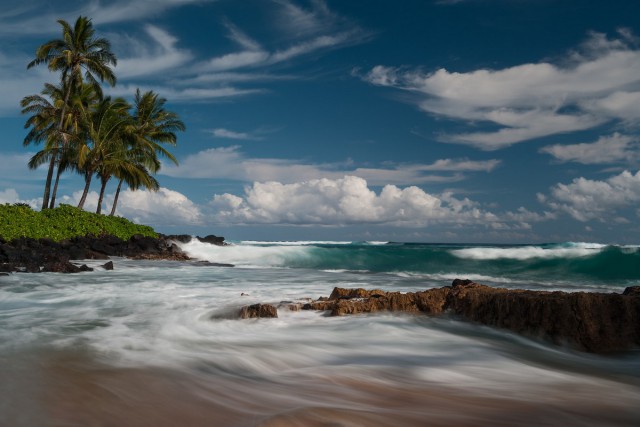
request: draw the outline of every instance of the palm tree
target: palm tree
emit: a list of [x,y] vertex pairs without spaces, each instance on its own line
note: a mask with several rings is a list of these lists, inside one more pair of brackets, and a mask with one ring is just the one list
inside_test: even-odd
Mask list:
[[[115,85],[116,79],[110,65],[116,65],[117,61],[115,56],[111,51],[110,44],[107,39],[94,37],[95,31],[89,18],[80,16],[77,19],[73,28],[64,20],[57,21],[62,27],[62,39],[52,39],[39,47],[36,51],[36,58],[27,65],[28,69],[41,64],[47,64],[50,71],[61,71],[61,80],[66,86],[57,128],[59,134],[63,131],[65,112],[73,88],[80,86],[83,82],[83,76],[94,88],[97,93],[102,94],[98,79],[103,82],[107,81],[111,86]],[[50,158],[49,167],[45,186],[42,209],[48,208],[54,166],[59,160],[58,149],[52,146],[53,154]]]
[[[131,117],[128,113],[130,106],[123,98],[110,99],[112,97],[105,97],[94,108],[89,111],[85,120],[87,127],[87,139],[78,146],[78,166],[85,176],[85,186],[78,207],[83,208],[93,176],[97,172],[104,182],[101,191],[101,197],[104,193],[104,188],[109,177],[118,157],[122,156],[121,152],[126,149],[126,132],[131,122]],[[99,210],[101,205],[101,200],[99,204]]]
[[78,147],[82,141],[87,140],[87,124],[84,119],[88,116],[86,112],[99,102],[101,95],[95,91],[94,85],[88,84],[84,84],[77,90],[73,91],[67,105],[64,123],[64,127],[71,137],[63,139],[64,143],[59,152],[58,161],[58,168],[51,196],[49,208],[54,208],[60,176],[63,171],[70,170],[79,171],[78,166]]
[[[63,105],[63,97],[66,92],[66,86],[63,82],[59,85],[46,84],[40,95],[33,95],[23,98],[21,102],[22,114],[33,113],[25,124],[25,128],[32,127],[24,140],[24,145],[46,141],[45,147],[31,158],[28,165],[32,170],[56,158],[58,169],[50,201],[49,208],[54,208],[60,175],[68,169],[77,170],[76,164],[77,150],[75,145],[86,136],[84,121],[85,111],[99,99],[91,84],[86,84],[72,91],[67,105]],[[64,108],[64,113],[62,130],[58,128],[58,120]]]
[[144,187],[154,191],[159,188],[157,182],[149,173],[158,173],[160,168],[159,155],[167,158],[177,165],[177,159],[161,145],[164,144],[176,145],[177,141],[176,131],[184,131],[186,127],[177,114],[165,109],[166,99],[161,97],[152,91],[148,91],[143,94],[137,89],[134,98],[134,112],[130,140],[129,156],[132,161],[129,169],[117,175],[119,182],[113,204],[111,215],[115,213],[122,182],[124,181],[133,189]]

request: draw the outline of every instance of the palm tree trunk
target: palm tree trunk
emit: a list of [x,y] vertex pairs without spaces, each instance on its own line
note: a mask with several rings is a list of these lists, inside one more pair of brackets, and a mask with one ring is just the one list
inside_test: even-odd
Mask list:
[[87,173],[85,179],[85,185],[82,196],[79,203],[77,207],[80,209],[83,209],[87,196],[90,186],[93,174],[94,173]]
[[49,206],[50,209],[53,209],[55,206],[56,196],[60,177],[62,172],[62,167],[61,169],[59,164],[58,168],[51,198]]
[[114,216],[115,214],[121,188],[123,180],[124,179],[120,179],[118,184],[113,203],[111,213],[110,211],[110,216]]
[[49,165],[47,176],[45,184],[43,199],[42,210],[47,209],[49,202],[51,186],[56,155],[54,154],[51,158]]
[[102,204],[106,187],[108,181],[109,181],[110,177],[101,177],[101,188],[99,196],[98,205],[97,204],[96,214],[100,214],[101,212]]
[[[45,189],[43,199],[42,211],[43,210],[50,206],[49,205],[49,200],[50,196],[54,165],[55,165],[57,158],[57,150],[53,153],[50,163],[45,185]],[[64,117],[66,110],[66,106],[68,102],[70,96],[71,90],[71,85],[69,85],[65,94],[64,102],[62,106],[60,118],[58,125],[58,132],[62,132],[64,121]],[[65,144],[63,140],[63,149]]]

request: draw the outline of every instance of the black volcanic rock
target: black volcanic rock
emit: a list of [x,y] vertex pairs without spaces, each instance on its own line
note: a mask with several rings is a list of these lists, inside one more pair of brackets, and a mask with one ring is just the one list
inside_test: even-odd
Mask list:
[[204,237],[202,237],[198,236],[197,239],[202,242],[220,246],[226,245],[224,241],[226,239],[223,237],[212,235],[208,235]]
[[175,241],[181,243],[188,243],[192,240],[192,236],[187,234],[182,234],[180,235],[164,235],[160,236],[165,240],[170,241]]
[[[189,260],[188,255],[183,252],[175,242],[192,238],[186,235],[170,236],[161,235],[157,238],[135,235],[128,240],[123,240],[114,236],[107,235],[98,237],[88,236],[71,238],[58,242],[47,239],[18,238],[8,242],[0,238],[0,272],[31,272],[50,271],[73,272],[76,268],[67,264],[70,260],[91,259],[108,259],[112,256],[126,257],[138,259]],[[207,236],[208,241],[214,241],[224,245],[224,238],[215,236]]]

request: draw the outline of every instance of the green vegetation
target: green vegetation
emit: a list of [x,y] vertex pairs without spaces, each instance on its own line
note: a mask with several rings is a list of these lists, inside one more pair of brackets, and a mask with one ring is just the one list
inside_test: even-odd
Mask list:
[[58,241],[78,236],[92,236],[113,235],[125,240],[136,234],[152,237],[158,236],[150,226],[138,225],[122,217],[97,215],[69,205],[62,204],[58,208],[39,211],[32,210],[28,205],[20,204],[5,204],[0,206],[0,236],[7,241],[20,237],[41,238],[47,238]]
[[104,95],[100,83],[105,82],[112,86],[116,85],[116,77],[111,67],[117,64],[116,58],[107,39],[96,37],[90,18],[79,16],[73,26],[63,20],[57,20],[62,28],[61,38],[48,41],[37,49],[35,57],[26,68],[45,64],[50,71],[59,73],[59,84],[46,83],[40,93],[24,97],[21,102],[22,113],[29,115],[24,127],[30,129],[24,140],[24,145],[43,143],[43,148],[32,157],[27,166],[33,169],[48,163],[48,171],[44,191],[42,210],[54,208],[60,175],[68,170],[84,176],[85,186],[78,207],[83,208],[93,178],[100,180],[100,190],[96,213],[101,213],[106,186],[112,177],[116,178],[118,185],[111,212],[114,216],[121,187],[124,182],[133,190],[140,188],[156,191],[160,186],[152,175],[158,172],[161,166],[159,155],[177,164],[175,157],[161,145],[177,145],[176,132],[185,130],[185,126],[176,113],[164,109],[165,100],[152,91],[141,93],[136,89],[133,105],[122,98],[113,98]]

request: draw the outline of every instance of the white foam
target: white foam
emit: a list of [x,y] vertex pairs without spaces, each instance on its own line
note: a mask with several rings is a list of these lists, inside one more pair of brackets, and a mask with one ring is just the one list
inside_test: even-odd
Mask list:
[[450,253],[458,258],[462,258],[478,260],[512,259],[519,260],[524,260],[536,258],[546,259],[559,258],[573,258],[590,256],[598,253],[604,249],[607,245],[591,244],[572,244],[565,246],[556,246],[547,248],[538,246],[514,247],[505,248],[499,247],[479,247],[451,250]]
[[239,242],[240,245],[250,245],[273,246],[299,246],[322,245],[349,245],[353,243],[349,241],[254,241],[248,240]]
[[286,265],[286,261],[292,258],[308,257],[308,246],[300,245],[258,245],[246,244],[219,246],[201,242],[195,239],[187,243],[179,243],[180,248],[191,257],[200,260],[221,263],[229,263],[237,266],[250,267],[280,267]]

